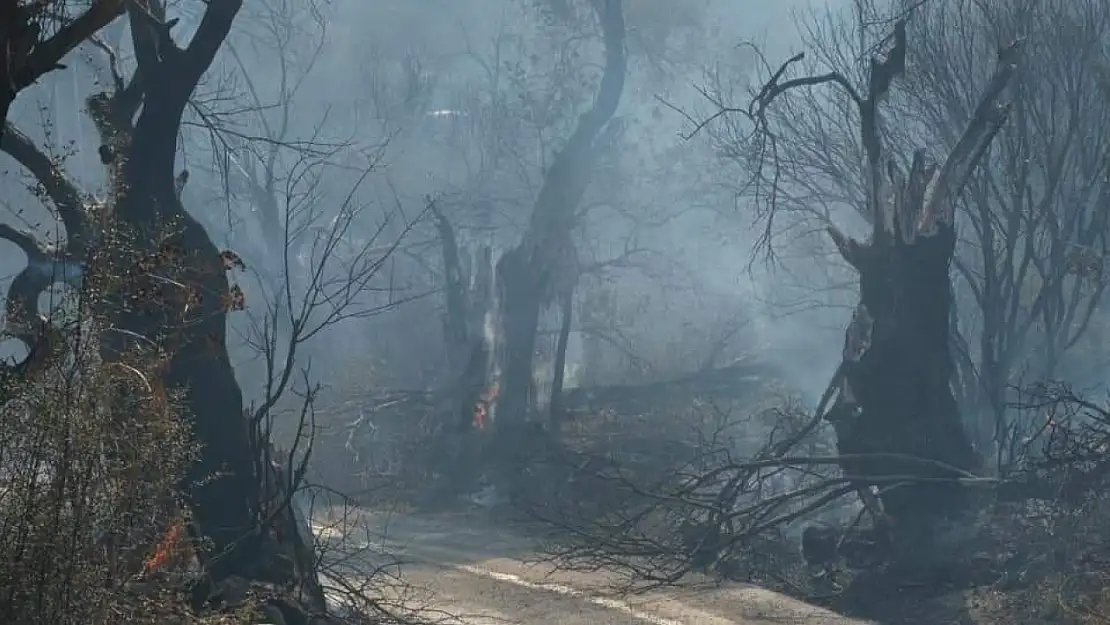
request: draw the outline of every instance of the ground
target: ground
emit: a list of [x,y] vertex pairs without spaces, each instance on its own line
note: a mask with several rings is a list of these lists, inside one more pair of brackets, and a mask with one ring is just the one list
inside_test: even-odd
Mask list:
[[[718,583],[701,580],[687,581],[673,588],[658,589],[626,597],[612,589],[621,581],[607,572],[585,573],[559,572],[539,561],[537,543],[520,532],[496,526],[480,513],[461,513],[438,515],[398,515],[364,512],[359,514],[384,549],[402,557],[399,575],[416,588],[406,599],[410,609],[421,609],[440,616],[453,615],[467,625],[519,624],[524,625],[607,625],[611,624],[676,625],[780,625],[794,623],[810,625],[863,625],[869,621],[847,618],[770,591],[734,583]],[[322,519],[315,522],[319,529],[327,522]]]

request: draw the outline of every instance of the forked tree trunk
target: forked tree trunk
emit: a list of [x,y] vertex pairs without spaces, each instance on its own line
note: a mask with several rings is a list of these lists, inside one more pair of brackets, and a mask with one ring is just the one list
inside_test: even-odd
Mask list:
[[496,265],[500,308],[502,390],[497,408],[499,431],[507,432],[523,422],[530,410],[533,381],[533,362],[540,314],[556,265],[571,252],[571,238],[577,208],[589,182],[596,157],[595,140],[615,113],[623,90],[627,65],[625,50],[625,26],[621,0],[597,0],[595,4],[603,35],[606,59],[603,74],[592,107],[580,117],[574,130],[546,173],[534,207],[528,228],[519,245],[503,255]]
[[904,23],[896,28],[896,47],[886,62],[873,62],[869,98],[861,102],[863,141],[868,157],[868,215],[873,225],[871,242],[859,243],[830,228],[830,233],[842,256],[859,272],[861,302],[846,334],[840,396],[831,413],[836,430],[843,471],[863,488],[879,487],[882,505],[895,530],[912,542],[928,536],[942,519],[960,514],[966,507],[968,497],[958,481],[977,465],[977,459],[963,427],[952,388],[954,366],[950,350],[952,293],[949,270],[955,248],[954,202],[1006,118],[1006,108],[997,102],[1015,73],[1018,45],[1001,49],[997,68],[965,132],[940,169],[927,161],[924,150],[914,153],[909,173],[901,172],[892,159],[881,172],[875,103],[886,91],[893,76],[901,71],[905,56]]
[[[293,583],[304,591],[303,600],[313,608],[323,608],[323,595],[311,569],[314,563],[303,536],[260,550],[260,513],[267,499],[257,461],[263,451],[242,408],[242,397],[226,348],[226,315],[234,304],[226,272],[228,262],[201,225],[186,212],[179,199],[183,177],[175,180],[174,168],[179,126],[190,94],[226,38],[242,0],[211,0],[188,47],[181,49],[170,39],[162,3],[153,2],[129,6],[138,69],[128,82],[112,66],[115,92],[89,98],[89,112],[102,137],[101,159],[109,168],[109,181],[114,194],[105,209],[86,211],[81,194],[59,169],[22,134],[8,127],[0,145],[39,179],[66,226],[67,244],[63,253],[51,253],[9,228],[0,234],[25,248],[30,262],[11,289],[8,304],[21,310],[24,316],[9,314],[9,329],[34,348],[39,347],[26,321],[37,319],[36,293],[59,278],[79,280],[96,295],[90,299],[90,313],[104,324],[101,355],[109,363],[137,352],[163,359],[160,378],[149,380],[151,388],[181,392],[200,449],[199,459],[183,483],[200,537],[211,543],[205,566],[213,583],[233,575],[286,587]],[[272,520],[288,534],[301,531],[289,514]],[[100,2],[89,14],[113,5],[117,14],[124,3]],[[293,559],[295,567],[282,566],[283,555]],[[35,348],[26,365],[35,362]]]
[[228,35],[243,0],[211,0],[189,45],[180,49],[169,37],[163,6],[153,4],[150,14],[140,7],[129,12],[138,69],[127,86],[118,79],[115,100],[130,99],[139,117],[131,124],[130,114],[110,120],[117,127],[109,147],[114,152],[113,185],[118,193],[112,208],[120,238],[110,243],[125,246],[105,261],[119,265],[113,309],[108,312],[115,326],[104,346],[105,358],[117,358],[131,349],[148,350],[153,346],[168,356],[161,380],[167,389],[180,392],[201,450],[183,485],[199,535],[210,543],[204,566],[212,581],[217,583],[232,575],[284,585],[297,583],[292,570],[279,564],[282,555],[265,546],[260,524],[265,497],[256,465],[264,446],[244,413],[242,395],[226,347],[227,313],[237,307],[227,274],[230,264],[200,223],[183,208],[175,172],[178,133],[188,99]]
[[473,260],[468,262],[466,252],[460,249],[454,226],[433,199],[428,201],[428,207],[434,218],[440,239],[444,274],[445,310],[442,321],[448,368],[447,387],[448,408],[436,443],[438,448],[433,454],[433,461],[438,464],[441,488],[435,490],[434,500],[438,501],[473,489],[484,468],[476,459],[481,457],[481,440],[468,435],[477,430],[485,430],[492,419],[491,406],[495,404],[499,386],[494,376],[495,342],[487,333],[488,317],[495,307],[494,298],[492,251],[489,246],[482,246],[474,253]]

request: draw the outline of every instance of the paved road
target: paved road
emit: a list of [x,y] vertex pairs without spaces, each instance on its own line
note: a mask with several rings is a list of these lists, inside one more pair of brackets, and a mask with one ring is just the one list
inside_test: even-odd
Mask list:
[[613,590],[615,579],[611,574],[556,572],[549,566],[535,563],[535,545],[522,536],[487,526],[476,518],[463,515],[441,516],[388,516],[367,513],[356,525],[374,529],[364,534],[370,542],[384,538],[384,549],[398,555],[403,562],[395,573],[411,586],[402,598],[408,610],[420,609],[427,616],[462,625],[694,625],[870,625],[863,621],[847,618],[769,591],[737,584],[690,584],[624,597]]

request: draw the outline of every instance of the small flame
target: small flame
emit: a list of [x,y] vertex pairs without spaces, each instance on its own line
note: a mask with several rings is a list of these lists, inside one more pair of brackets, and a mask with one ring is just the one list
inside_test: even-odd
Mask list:
[[144,568],[147,573],[163,568],[169,563],[175,554],[181,550],[184,533],[184,520],[178,519],[169,527],[154,551],[145,561]]
[[474,412],[473,425],[475,429],[481,430],[485,429],[488,419],[490,406],[499,399],[499,382],[495,380],[487,389],[480,394],[475,404]]

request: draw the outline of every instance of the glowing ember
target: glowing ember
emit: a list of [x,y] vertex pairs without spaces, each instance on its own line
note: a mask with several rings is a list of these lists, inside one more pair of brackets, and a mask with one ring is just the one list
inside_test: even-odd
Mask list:
[[495,380],[490,387],[481,393],[475,403],[473,423],[473,427],[480,430],[484,429],[488,421],[490,407],[499,398],[499,383]]
[[144,568],[147,573],[160,569],[168,565],[171,561],[183,548],[182,541],[184,534],[184,520],[178,519],[169,527],[153,553],[147,559],[144,564]]

